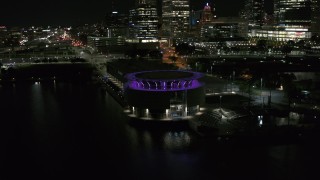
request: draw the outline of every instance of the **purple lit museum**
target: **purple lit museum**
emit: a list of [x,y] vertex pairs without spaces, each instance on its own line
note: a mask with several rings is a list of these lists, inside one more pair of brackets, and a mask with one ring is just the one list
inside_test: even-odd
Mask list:
[[203,74],[195,72],[187,71],[163,70],[158,70],[156,71],[147,71],[128,74],[126,76],[127,82],[125,85],[125,94],[129,107],[128,113],[132,116],[140,119],[153,120],[183,120],[193,116],[200,111],[200,107],[205,101],[204,85],[201,81]]

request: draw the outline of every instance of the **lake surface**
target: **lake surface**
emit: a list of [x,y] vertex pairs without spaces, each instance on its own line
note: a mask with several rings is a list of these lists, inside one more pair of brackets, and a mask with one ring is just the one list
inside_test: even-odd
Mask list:
[[103,91],[97,86],[90,83],[78,83],[49,82],[37,84],[26,84],[20,83],[0,86],[0,180],[19,179],[172,179],[273,179],[317,179],[320,160],[318,141],[314,138],[296,143],[275,145],[265,144],[230,143],[210,138],[201,137],[185,126],[166,126],[154,124],[151,126],[131,125],[123,112],[122,108],[107,92]]

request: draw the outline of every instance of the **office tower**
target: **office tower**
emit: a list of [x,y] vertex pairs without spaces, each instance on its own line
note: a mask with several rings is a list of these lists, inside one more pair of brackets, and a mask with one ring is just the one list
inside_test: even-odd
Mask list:
[[320,0],[313,0],[312,3],[312,18],[311,27],[311,31],[315,33],[320,34]]
[[264,4],[264,0],[246,0],[244,9],[242,11],[241,17],[247,20],[249,24],[250,27],[254,27],[261,26],[264,24],[265,15]]
[[136,0],[136,6],[138,6],[142,4],[148,4],[154,6],[158,5],[157,4],[157,0]]
[[261,37],[265,38],[274,39],[278,41],[287,41],[291,40],[297,42],[301,40],[309,40],[315,33],[319,33],[319,13],[320,15],[319,8],[319,0],[274,0],[274,11],[275,25],[267,27],[264,27],[260,30],[255,31],[257,32],[252,32],[251,37]]
[[189,27],[189,23],[190,9],[189,0],[163,0],[162,7],[162,35],[165,36],[172,38],[176,38],[181,37],[188,33]]
[[122,36],[123,37],[127,35],[127,29],[128,19],[128,15],[126,14],[122,14],[115,10],[113,10],[113,11],[106,14],[104,21],[104,25],[106,33],[106,36],[111,38],[118,37]]
[[142,42],[152,42],[157,41],[158,37],[158,26],[159,26],[157,10],[155,6],[148,4],[142,4],[146,2],[147,1],[138,1],[141,3],[134,9],[130,10],[129,19],[129,25],[130,37],[134,39],[138,39]]
[[274,3],[274,13],[276,21],[277,24],[281,25],[290,26],[294,25],[303,26],[309,26],[311,25],[312,17],[312,8],[313,4],[312,1],[314,0],[275,0]]

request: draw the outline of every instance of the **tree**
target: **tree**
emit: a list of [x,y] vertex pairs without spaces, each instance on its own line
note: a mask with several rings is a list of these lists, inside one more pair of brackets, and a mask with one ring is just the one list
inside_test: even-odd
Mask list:
[[293,49],[294,48],[288,45],[284,45],[281,49],[281,52],[285,54],[286,55],[290,54]]
[[267,40],[261,39],[259,40],[258,41],[256,45],[257,49],[257,50],[261,51],[265,51],[265,50],[267,46]]
[[311,38],[310,40],[311,42],[316,44],[320,44],[320,38],[319,34],[314,34]]
[[175,48],[177,53],[179,53],[181,55],[186,55],[191,54],[195,51],[195,47],[190,45],[187,43],[182,43],[178,44]]
[[283,74],[281,78],[282,83],[284,90],[284,91],[286,94],[288,98],[288,103],[290,107],[292,100],[298,96],[299,94],[299,93],[293,81],[296,79],[295,75],[291,73],[292,74]]
[[178,58],[175,56],[169,56],[169,58],[174,64],[176,62]]

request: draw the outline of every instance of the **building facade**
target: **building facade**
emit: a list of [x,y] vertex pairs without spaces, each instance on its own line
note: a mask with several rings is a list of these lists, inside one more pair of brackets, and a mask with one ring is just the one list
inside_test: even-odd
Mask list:
[[319,32],[319,0],[274,0],[274,18],[275,22],[273,26],[264,26],[251,32],[249,32],[249,36],[254,37],[260,37],[278,41],[287,41],[291,40],[294,41],[307,40],[311,38],[313,34]]
[[[126,75],[127,81],[124,88],[125,96],[129,106],[129,116],[146,120],[164,120],[168,121],[173,120],[182,120],[195,115],[200,111],[200,107],[204,104],[205,97],[204,88],[204,84],[200,80],[203,76],[203,74],[195,72],[187,71],[161,70],[155,70],[153,71],[147,71],[132,73]],[[141,99],[143,96],[143,102]]]
[[216,18],[214,21],[205,23],[201,25],[200,37],[203,39],[218,38],[228,38],[243,37],[247,37],[248,31],[248,22],[240,18],[224,17],[220,17],[222,18]]
[[244,9],[242,11],[241,16],[242,18],[247,20],[249,25],[249,27],[255,28],[256,27],[262,26],[264,24],[265,14],[264,4],[264,0],[246,0]]
[[173,38],[178,38],[183,36],[188,33],[190,24],[190,4],[189,0],[163,0],[162,7],[162,36]]
[[130,10],[129,19],[129,29],[130,35],[129,35],[131,39],[134,39],[140,42],[157,42],[158,40],[159,21],[158,14],[156,6],[153,5],[153,3],[149,4],[144,1],[138,1],[140,2],[138,6],[134,9]]

